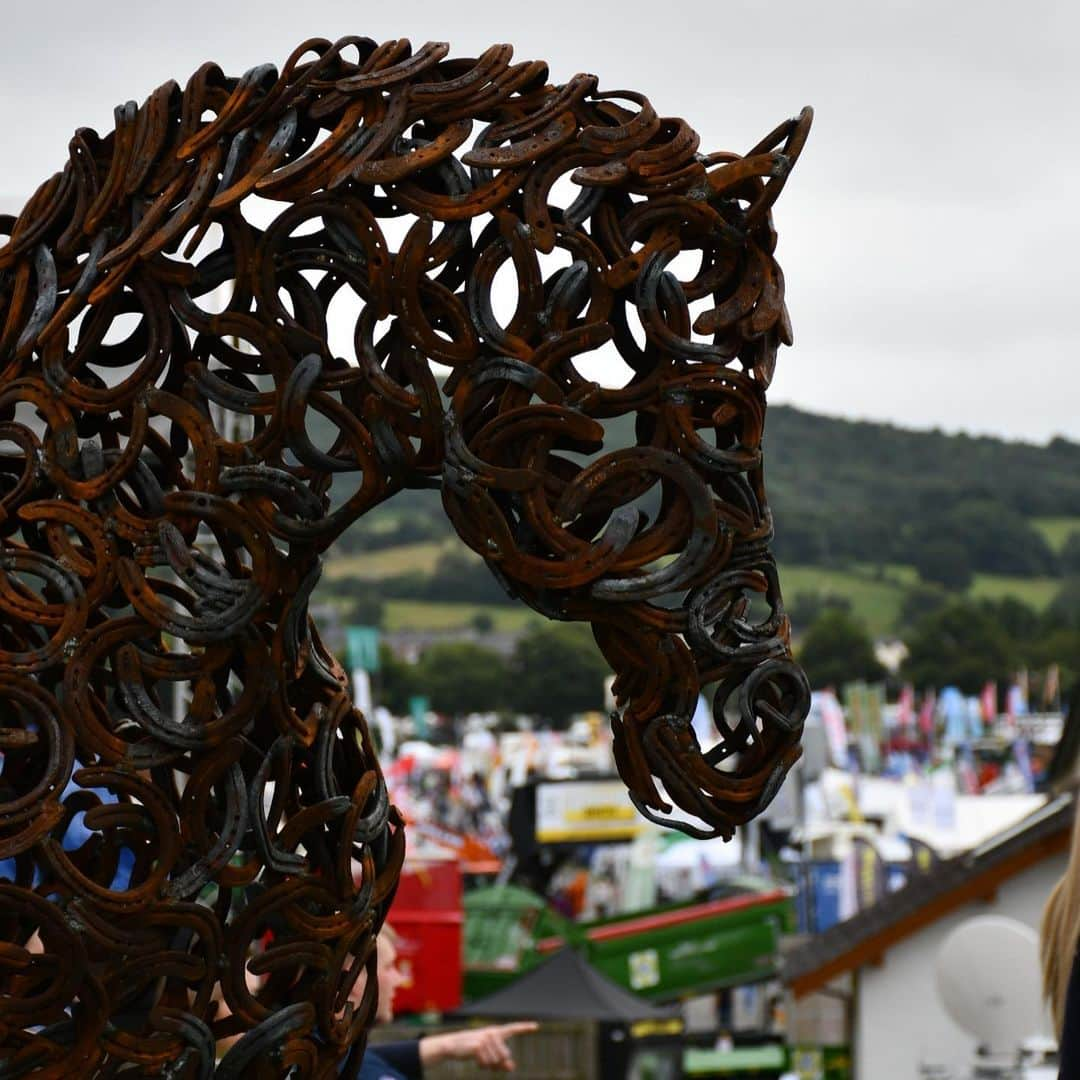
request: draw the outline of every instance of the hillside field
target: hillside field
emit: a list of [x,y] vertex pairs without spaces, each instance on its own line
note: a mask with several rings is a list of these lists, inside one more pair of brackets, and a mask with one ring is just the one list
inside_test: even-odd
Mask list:
[[[789,609],[801,594],[816,593],[844,598],[875,637],[886,636],[894,631],[906,590],[918,581],[912,567],[892,563],[880,569],[863,566],[845,570],[807,565],[781,565],[781,585]],[[415,629],[426,630],[467,627],[474,616],[483,612],[491,616],[497,630],[512,632],[541,617],[521,606],[447,603],[407,600],[386,600],[385,625],[387,630]],[[324,578],[331,581],[352,577],[373,581],[414,568],[429,573],[446,545],[434,542],[387,549],[366,555],[338,557],[327,561]],[[1010,595],[1039,610],[1046,608],[1060,586],[1060,581],[1052,578],[1023,578],[998,575],[978,574],[969,592],[976,598],[999,599]],[[795,624],[796,637],[807,628]]]

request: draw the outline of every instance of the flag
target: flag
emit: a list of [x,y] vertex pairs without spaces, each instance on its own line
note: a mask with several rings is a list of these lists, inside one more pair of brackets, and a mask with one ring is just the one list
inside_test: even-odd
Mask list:
[[992,681],[987,681],[980,696],[980,710],[983,721],[988,724],[993,723],[997,716],[997,690],[996,683]]
[[1052,706],[1057,702],[1060,690],[1060,675],[1058,663],[1054,663],[1049,666],[1043,685],[1043,706],[1048,708]]
[[1027,715],[1028,709],[1025,692],[1019,682],[1015,682],[1009,687],[1006,697],[1006,713],[1011,722],[1018,718]]
[[970,744],[965,744],[961,749],[957,765],[957,772],[960,790],[965,794],[978,794],[980,788],[975,760]]
[[886,869],[883,859],[872,843],[864,837],[855,836],[852,840],[852,848],[855,860],[857,905],[860,910],[873,906],[886,894]]
[[897,726],[905,731],[913,725],[915,718],[914,702],[915,698],[913,686],[909,683],[902,687],[899,698],[896,716]]
[[817,691],[812,694],[812,702],[817,705],[827,739],[831,763],[837,767],[846,768],[848,764],[848,738],[843,709],[834,692],[829,691]]
[[934,731],[934,719],[937,700],[935,691],[931,689],[924,694],[918,718],[919,729],[925,736],[930,737]]
[[1035,784],[1029,744],[1026,739],[1017,739],[1013,745],[1013,754],[1018,768],[1024,780],[1026,793],[1032,793],[1035,789]]
[[942,691],[940,698],[940,709],[945,725],[944,740],[946,744],[955,746],[964,743],[969,738],[968,707],[963,694],[954,686],[946,686]]
[[[984,687],[984,694],[979,696],[973,696],[966,698],[966,733],[961,742],[965,742],[982,737],[985,730],[984,713],[985,705],[984,696],[986,692]],[[995,694],[995,706],[996,704],[996,692]]]

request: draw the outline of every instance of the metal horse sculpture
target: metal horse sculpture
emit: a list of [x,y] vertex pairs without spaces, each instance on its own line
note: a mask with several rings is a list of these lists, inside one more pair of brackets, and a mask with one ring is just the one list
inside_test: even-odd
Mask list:
[[[798,753],[808,687],[790,657],[761,467],[765,395],[779,345],[792,341],[769,211],[807,138],[811,111],[782,124],[745,155],[699,152],[695,131],[631,91],[600,92],[591,74],[552,86],[544,62],[511,63],[511,47],[496,45],[476,59],[447,59],[446,45],[308,40],[285,63],[227,78],[215,64],[117,109],[114,132],[76,131],[65,168],[43,184],[19,216],[0,225],[0,572],[0,1077],[326,1077],[359,1056],[375,1006],[374,945],[401,867],[405,837],[341,666],[324,649],[307,612],[322,553],[359,517],[407,486],[438,487],[455,529],[515,597],[553,619],[588,621],[615,674],[615,761],[640,812],[706,835],[730,833],[766,805]],[[701,748],[688,720],[702,688],[712,687],[718,745]],[[624,364],[622,385],[602,385],[582,372],[607,347]],[[492,283],[503,270],[516,279],[516,310],[497,315]],[[633,414],[637,445],[612,447],[604,421]],[[339,356],[328,343],[351,300],[352,347]],[[320,447],[306,423],[315,412],[336,434]]]

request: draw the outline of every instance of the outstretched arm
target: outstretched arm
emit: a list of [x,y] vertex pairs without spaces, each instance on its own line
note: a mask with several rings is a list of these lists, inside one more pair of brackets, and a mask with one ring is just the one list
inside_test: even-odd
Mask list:
[[458,1031],[429,1036],[420,1041],[420,1060],[425,1066],[448,1060],[470,1060],[483,1067],[506,1072],[513,1071],[516,1067],[509,1040],[516,1036],[536,1031],[539,1025],[534,1022],[515,1022],[499,1025]]

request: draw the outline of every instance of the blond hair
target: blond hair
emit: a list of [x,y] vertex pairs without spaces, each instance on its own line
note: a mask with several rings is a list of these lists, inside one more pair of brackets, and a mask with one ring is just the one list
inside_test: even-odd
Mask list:
[[1043,995],[1050,1008],[1056,1033],[1060,1036],[1064,1025],[1064,1009],[1070,977],[1080,941],[1080,817],[1075,817],[1073,826],[1070,856],[1066,871],[1053,889],[1044,909],[1040,930],[1040,948],[1043,979]]

